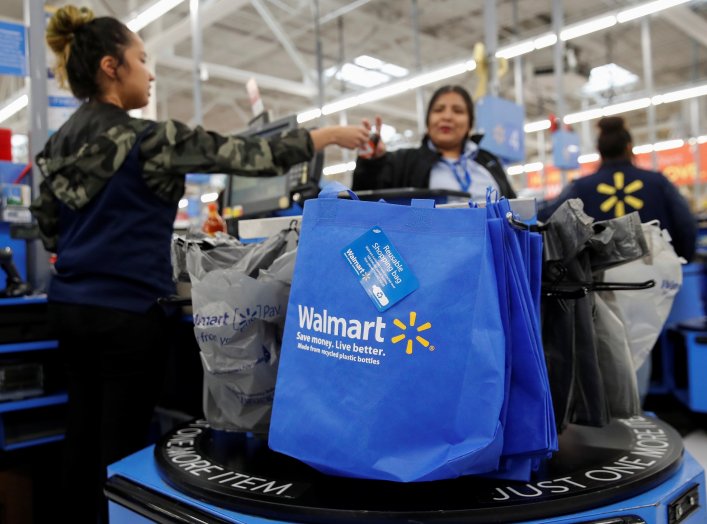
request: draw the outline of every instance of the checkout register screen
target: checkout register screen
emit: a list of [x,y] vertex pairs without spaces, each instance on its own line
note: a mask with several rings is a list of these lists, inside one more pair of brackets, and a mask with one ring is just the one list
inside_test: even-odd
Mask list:
[[[292,204],[291,195],[295,192],[306,189],[315,189],[315,195],[321,170],[322,159],[319,154],[311,163],[303,163],[292,167],[284,176],[266,177],[248,177],[234,176],[228,177],[224,206],[230,208],[231,214],[234,218],[258,216],[289,208]],[[296,115],[267,124],[258,129],[245,131],[241,136],[255,136],[264,138],[297,128]]]

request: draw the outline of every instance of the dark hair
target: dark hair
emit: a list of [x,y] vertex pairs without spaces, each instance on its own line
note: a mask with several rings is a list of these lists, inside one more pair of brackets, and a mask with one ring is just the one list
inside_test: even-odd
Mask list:
[[130,44],[133,34],[127,26],[115,18],[109,17],[94,18],[90,9],[68,5],[61,8],[52,16],[47,27],[46,40],[56,57],[55,73],[61,85],[67,80],[70,88],[75,97],[84,100],[100,95],[100,87],[98,83],[98,75],[101,59],[106,56],[113,56],[122,64],[125,50]]
[[627,153],[627,146],[632,143],[632,138],[628,130],[626,129],[623,117],[614,116],[612,117],[605,117],[599,120],[598,125],[600,131],[597,143],[597,148],[602,158],[607,160],[624,158]]
[[446,85],[437,89],[433,94],[428,105],[427,110],[425,123],[429,126],[429,118],[433,107],[438,98],[443,95],[449,93],[457,93],[462,97],[466,106],[469,119],[469,129],[473,129],[474,119],[474,109],[473,102],[469,93],[460,85]]

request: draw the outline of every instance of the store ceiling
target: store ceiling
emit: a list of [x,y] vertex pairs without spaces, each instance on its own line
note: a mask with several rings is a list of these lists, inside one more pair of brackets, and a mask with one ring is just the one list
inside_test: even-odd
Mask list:
[[[253,74],[261,75],[259,83],[263,100],[276,118],[317,105],[317,66],[313,0],[202,0],[203,58],[210,78],[203,83],[204,126],[224,133],[243,129],[252,115],[244,80]],[[415,71],[416,67],[411,0],[319,0],[323,68],[334,68],[363,54]],[[564,76],[567,113],[635,98],[645,94],[641,40],[641,20],[636,20],[566,42],[567,71]],[[671,91],[689,84],[707,84],[707,0],[693,0],[650,17],[655,92]],[[191,64],[192,47],[188,0],[140,32],[156,62],[157,118],[173,118],[193,123],[194,109]],[[483,0],[418,0],[421,67],[425,69],[471,58],[474,44],[484,40]],[[522,71],[527,121],[541,120],[556,111],[555,80],[553,76],[553,52],[551,47],[522,56]],[[499,46],[552,30],[552,1],[546,0],[498,0]],[[349,123],[378,114],[400,134],[415,143],[418,139],[415,92],[408,93],[346,111]],[[588,97],[581,92],[590,69],[612,62],[639,76],[632,86]],[[693,135],[688,104],[678,102],[657,107],[657,139],[682,138]],[[563,7],[566,25],[640,3],[626,0],[564,0]],[[90,0],[81,3],[91,6],[97,15],[112,15],[127,20],[130,13],[146,4],[135,0]],[[637,143],[648,142],[646,110],[625,113]],[[326,102],[360,88],[332,78],[325,83]],[[472,71],[424,89],[425,102],[436,86],[450,82],[463,84],[473,92],[479,77]],[[0,5],[0,17],[18,21],[22,19],[22,0],[4,0]],[[500,95],[515,99],[513,61],[508,73],[500,79]],[[19,79],[0,78],[0,101],[9,99],[20,86]],[[26,110],[4,124],[19,133],[26,131]],[[586,150],[591,148],[594,121],[582,126]],[[534,137],[529,137],[528,158],[536,155]],[[701,122],[707,117],[707,100],[700,101]],[[337,123],[343,113],[335,113],[324,122]],[[328,164],[340,157],[333,150]],[[48,5],[61,5],[65,2],[49,1]],[[705,135],[705,123],[698,132]]]

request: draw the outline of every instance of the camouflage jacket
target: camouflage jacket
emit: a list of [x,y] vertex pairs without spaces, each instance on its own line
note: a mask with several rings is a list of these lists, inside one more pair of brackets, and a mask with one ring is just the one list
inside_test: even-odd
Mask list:
[[138,138],[142,137],[139,147],[139,156],[145,182],[159,197],[176,204],[184,193],[185,175],[189,173],[224,173],[250,176],[279,175],[291,166],[310,159],[314,153],[311,139],[307,130],[297,130],[267,139],[225,136],[197,127],[193,129],[177,121],[156,122],[131,117],[127,112],[113,105],[96,102],[86,102],[72,116],[48,141],[43,151],[36,156],[36,163],[44,177],[40,185],[40,193],[30,208],[38,223],[43,243],[48,251],[55,252],[59,227],[58,220],[60,202],[75,210],[83,208],[100,191],[122,164]]

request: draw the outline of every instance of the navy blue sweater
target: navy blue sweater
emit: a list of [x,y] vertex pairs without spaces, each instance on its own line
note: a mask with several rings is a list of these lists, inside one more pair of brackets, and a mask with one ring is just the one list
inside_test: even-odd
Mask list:
[[89,304],[138,312],[145,311],[155,304],[158,297],[165,297],[176,292],[171,278],[170,246],[173,224],[177,209],[176,203],[161,199],[146,185],[139,159],[139,139],[124,162],[101,191],[84,208],[73,210],[61,202],[59,219],[61,226],[58,245],[59,256],[56,265],[57,273],[51,281],[48,293],[50,300],[64,303]]
[[614,218],[637,210],[643,223],[658,219],[662,228],[667,229],[672,239],[672,243],[677,254],[689,260],[693,257],[696,246],[697,224],[685,200],[674,185],[661,173],[642,169],[635,166],[628,160],[604,161],[596,173],[575,180],[549,205],[540,211],[539,218],[545,221],[566,199],[577,198],[583,200],[585,212],[598,221]]

